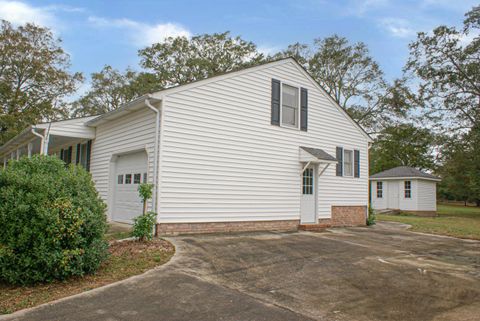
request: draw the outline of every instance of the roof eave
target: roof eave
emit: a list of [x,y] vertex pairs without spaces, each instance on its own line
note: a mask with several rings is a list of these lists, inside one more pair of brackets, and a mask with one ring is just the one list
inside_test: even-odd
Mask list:
[[408,176],[404,177],[370,177],[369,180],[373,181],[396,180],[412,180],[416,179],[421,180],[440,181],[441,181],[441,178],[437,178],[421,177],[411,176]]

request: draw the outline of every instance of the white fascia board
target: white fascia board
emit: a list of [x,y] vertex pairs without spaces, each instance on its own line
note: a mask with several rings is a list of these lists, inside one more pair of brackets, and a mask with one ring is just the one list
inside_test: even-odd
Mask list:
[[440,179],[433,178],[419,177],[388,177],[384,178],[369,178],[370,181],[376,181],[395,180],[421,180],[436,181],[438,182],[442,180]]

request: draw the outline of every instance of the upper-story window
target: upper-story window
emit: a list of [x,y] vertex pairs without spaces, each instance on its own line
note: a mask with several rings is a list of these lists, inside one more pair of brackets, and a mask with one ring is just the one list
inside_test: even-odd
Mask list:
[[273,125],[298,129],[302,131],[307,131],[308,123],[308,90],[304,88],[293,86],[276,79],[272,79],[271,98],[271,124]]
[[290,85],[282,84],[282,106],[281,113],[282,125],[289,126],[297,128],[298,126],[299,104],[299,89]]
[[344,176],[353,176],[353,151],[351,150],[344,150]]

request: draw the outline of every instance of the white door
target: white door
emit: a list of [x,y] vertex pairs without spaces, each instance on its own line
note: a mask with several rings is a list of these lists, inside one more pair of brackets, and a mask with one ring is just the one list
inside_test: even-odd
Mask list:
[[316,223],[316,188],[317,184],[316,179],[316,171],[314,166],[309,166],[304,170],[302,177],[301,213],[301,224],[312,223]]
[[387,208],[392,209],[399,209],[399,185],[397,181],[390,181],[392,182],[388,182],[388,191],[387,189],[388,197],[388,204]]
[[141,182],[146,182],[147,176],[147,156],[145,152],[134,153],[118,156],[115,167],[114,198],[114,202],[112,214],[113,220],[122,222],[131,223],[133,218],[142,214],[143,208],[143,204],[138,194],[138,187]]

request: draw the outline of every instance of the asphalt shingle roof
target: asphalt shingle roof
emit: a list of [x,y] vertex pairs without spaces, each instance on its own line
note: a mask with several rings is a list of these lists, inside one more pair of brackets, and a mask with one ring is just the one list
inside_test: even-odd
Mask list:
[[419,178],[436,179],[440,179],[439,177],[426,173],[412,167],[404,166],[401,166],[390,169],[384,171],[370,176],[370,178],[392,178],[397,177],[401,178],[405,177],[412,178]]
[[324,151],[324,150],[316,148],[305,147],[301,146],[300,148],[301,148],[310,154],[321,160],[336,161],[338,160],[333,156]]

